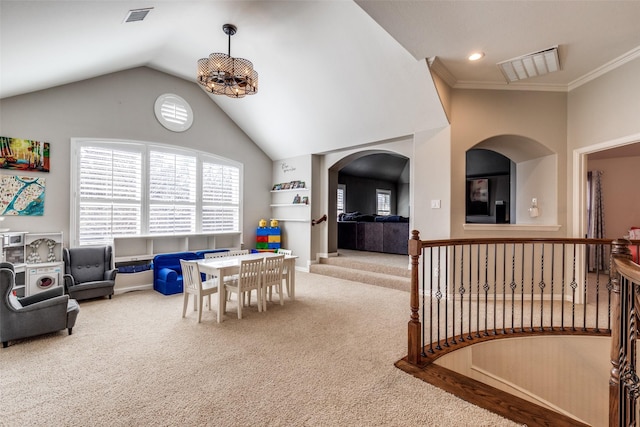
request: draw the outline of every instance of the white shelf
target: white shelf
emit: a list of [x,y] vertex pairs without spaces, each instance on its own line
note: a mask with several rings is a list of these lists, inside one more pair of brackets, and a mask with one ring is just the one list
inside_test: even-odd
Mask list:
[[277,193],[302,191],[309,191],[309,189],[305,187],[306,188],[283,189],[285,190],[271,190],[271,193]]
[[309,207],[309,204],[299,203],[289,203],[287,204],[272,204],[269,206],[274,207]]
[[310,220],[304,219],[296,219],[292,218],[288,219],[284,218],[273,218],[280,222],[310,222]]

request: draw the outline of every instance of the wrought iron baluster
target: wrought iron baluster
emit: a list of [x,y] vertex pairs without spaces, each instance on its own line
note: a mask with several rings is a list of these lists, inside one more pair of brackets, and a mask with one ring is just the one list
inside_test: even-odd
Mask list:
[[516,247],[515,242],[512,246],[512,257],[511,280],[510,284],[511,292],[511,333],[515,333],[515,290],[517,287],[515,280],[515,274],[516,252]]
[[521,281],[520,285],[521,289],[521,319],[520,326],[521,332],[524,332],[524,313],[525,309],[524,304],[524,286],[525,256],[525,246],[523,242],[521,245],[522,249],[521,268]]
[[531,276],[530,309],[530,331],[533,332],[534,328],[534,284],[535,268],[534,270],[535,262],[535,244],[531,244]]
[[574,242],[573,246],[572,279],[570,286],[572,289],[572,303],[571,301],[572,308],[572,320],[571,325],[572,325],[571,329],[574,331],[576,330],[575,323],[576,293],[577,286],[576,275],[576,245]]
[[551,272],[550,295],[550,330],[554,330],[554,323],[553,321],[554,317],[554,294],[555,274],[554,276],[555,268],[555,252],[556,244],[552,244],[551,249]]
[[[544,279],[545,257],[545,245],[543,242],[541,245],[541,254],[540,258],[541,268],[541,275],[540,280],[538,286],[540,290],[540,331],[544,331],[544,290],[546,286]],[[533,307],[533,300],[532,305]]]
[[463,328],[464,330],[464,296],[465,292],[464,277],[464,247],[460,247],[460,285],[458,291],[460,295],[460,341],[464,342]]
[[488,292],[489,288],[488,279],[488,258],[489,248],[488,244],[485,244],[484,261],[484,281],[483,288],[485,301],[484,308],[484,330],[483,335],[488,337]]
[[472,245],[468,245],[469,251],[469,275],[468,273],[469,281],[469,294],[470,292],[469,298],[468,319],[468,324],[467,339],[470,340],[472,339],[471,331],[472,333]]
[[[437,313],[436,313],[438,321],[437,322],[437,337],[436,350],[443,350],[440,344],[441,340],[441,327],[440,323],[441,313],[442,295],[441,288],[441,283],[439,273],[436,268],[435,280],[437,281],[436,287],[436,291],[435,296],[437,301],[436,308]],[[433,265],[433,253],[430,259],[430,275],[433,279],[434,274]],[[438,260],[440,253],[440,247],[436,247]]]
[[[433,345],[433,300],[432,295],[433,285],[431,282],[431,277],[426,275],[426,269],[425,265],[427,264],[426,253],[429,252],[429,258],[431,258],[431,251],[434,250],[430,247],[428,250],[424,248],[422,250],[422,319],[422,356],[426,356],[424,349],[425,340],[424,339],[425,332],[424,330],[429,323],[429,353],[434,354]],[[428,323],[424,313],[426,305],[425,299],[427,294],[426,283],[429,279],[429,319]]]
[[481,300],[480,293],[480,245],[476,245],[476,305],[476,331],[475,335],[478,339],[480,336],[480,298]]

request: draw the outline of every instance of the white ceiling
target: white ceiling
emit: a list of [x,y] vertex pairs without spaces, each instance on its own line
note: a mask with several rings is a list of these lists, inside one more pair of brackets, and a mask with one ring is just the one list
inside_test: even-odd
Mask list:
[[[241,99],[208,95],[274,160],[377,142],[445,126],[447,122],[424,59],[438,57],[444,67],[438,69],[455,87],[532,88],[547,90],[568,90],[620,57],[635,57],[640,41],[637,21],[640,16],[640,1],[321,1],[178,1],[160,0],[138,1],[0,1],[0,99],[140,66],[147,66],[195,82],[196,60],[211,53],[227,51],[227,36],[221,31],[224,23],[236,24],[238,31],[231,41],[231,55],[251,59],[260,77],[259,94]],[[558,44],[562,71],[507,86],[495,63],[546,48]],[[154,7],[144,22],[122,23],[129,9]],[[482,61],[470,64],[463,58],[478,48],[487,54]]]

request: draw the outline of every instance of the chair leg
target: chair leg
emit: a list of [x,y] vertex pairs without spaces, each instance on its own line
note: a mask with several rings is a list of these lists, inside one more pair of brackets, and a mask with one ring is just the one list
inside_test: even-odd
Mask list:
[[72,328],[68,328],[68,335],[72,335]]
[[204,296],[200,295],[199,296],[198,301],[199,299],[198,317],[198,323],[201,323],[202,312],[203,310]]
[[8,341],[3,341],[2,344],[3,344],[3,348],[7,348],[8,346]]
[[238,319],[242,319],[242,305],[243,307],[245,301],[245,297],[244,292],[242,292],[239,290],[238,289],[237,296],[238,294],[238,298],[237,311]]
[[183,305],[182,317],[183,319],[186,315],[186,312],[188,304],[189,294],[186,292],[184,292]]

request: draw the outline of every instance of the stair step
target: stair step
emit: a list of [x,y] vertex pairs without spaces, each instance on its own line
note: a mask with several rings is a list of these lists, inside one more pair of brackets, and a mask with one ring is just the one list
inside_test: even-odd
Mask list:
[[[410,278],[376,272],[368,270],[364,270],[323,263],[310,265],[310,272],[327,276],[364,283],[384,287],[406,291],[410,291]],[[371,266],[371,264],[362,263]]]
[[409,259],[407,256],[407,267],[405,268],[385,264],[356,261],[352,258],[339,256],[337,257],[320,258],[319,263],[326,265],[330,265],[359,270],[379,273],[401,277],[410,278],[412,273],[409,269]]

